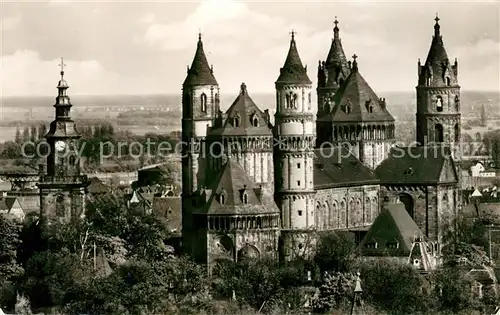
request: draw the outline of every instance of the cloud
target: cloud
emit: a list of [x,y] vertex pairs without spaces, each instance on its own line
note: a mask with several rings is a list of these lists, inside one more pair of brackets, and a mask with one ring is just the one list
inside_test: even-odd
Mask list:
[[[0,75],[0,85],[3,96],[22,95],[28,96],[47,95],[56,95],[57,92],[55,88],[59,79],[59,59],[49,60],[42,60],[37,52],[29,50],[18,50],[14,54],[3,56],[2,61]],[[85,60],[81,61],[71,60],[65,60],[66,68],[66,77],[71,89],[69,94],[106,94],[113,93],[121,89],[122,80],[118,74],[108,71],[98,62],[94,60]]]
[[1,18],[0,25],[0,32],[4,31],[8,31],[16,29],[20,24],[21,24],[22,20],[21,16],[15,16],[11,17],[0,17]]

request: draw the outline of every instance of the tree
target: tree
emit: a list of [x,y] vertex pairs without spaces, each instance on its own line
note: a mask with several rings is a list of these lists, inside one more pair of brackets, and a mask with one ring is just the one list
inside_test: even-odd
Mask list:
[[332,271],[345,272],[349,271],[357,256],[356,253],[356,243],[353,235],[349,233],[344,233],[340,232],[336,234],[335,231],[320,235],[320,240],[318,244],[314,260],[322,272],[328,272]]
[[[0,155],[4,158],[10,159],[14,159],[18,158],[22,156],[21,147],[18,143],[12,141],[8,141],[4,143],[3,150]],[[30,149],[30,146],[27,146],[26,149]],[[25,152],[28,153],[30,152]]]
[[349,305],[351,301],[351,297],[356,279],[354,275],[350,273],[345,273],[335,272],[333,273],[328,273],[323,280],[318,298],[314,302],[314,308],[316,312],[322,312],[320,313],[328,312],[334,309],[342,308]]
[[481,126],[486,127],[487,125],[487,118],[484,104],[483,103],[481,107],[480,118],[481,122]]
[[15,139],[15,143],[20,144],[22,144],[22,139],[21,132],[19,126],[16,129]]
[[25,126],[23,132],[22,141],[25,142],[31,141],[30,140],[30,130],[28,126]]
[[0,301],[1,305],[12,305],[15,300],[16,296],[14,284],[17,278],[22,275],[23,271],[22,267],[17,263],[18,255],[18,248],[21,243],[20,235],[21,233],[22,225],[6,215],[0,213]]
[[438,270],[432,275],[435,283],[434,296],[438,298],[439,308],[451,310],[455,312],[472,308],[477,308],[478,306],[471,290],[472,282],[464,276],[459,268],[443,268],[445,269]]
[[40,125],[38,129],[38,137],[39,139],[43,139],[44,137],[47,133],[47,129],[45,124],[44,123],[40,124]]

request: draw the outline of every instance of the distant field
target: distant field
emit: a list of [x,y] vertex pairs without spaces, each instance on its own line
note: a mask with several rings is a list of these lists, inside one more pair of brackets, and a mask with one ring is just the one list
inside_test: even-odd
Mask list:
[[[72,115],[78,125],[78,120],[105,120],[114,124],[117,129],[128,130],[136,134],[155,133],[163,133],[181,129],[180,115],[181,107],[181,99],[180,95],[111,96],[70,96],[73,104]],[[54,116],[54,97],[5,97],[0,100],[0,141],[12,140],[15,135],[17,125],[22,128],[33,123],[45,122],[47,126]],[[500,128],[500,97],[498,92],[476,92],[462,91],[462,107],[463,121],[479,118],[480,109],[484,105],[493,129]],[[387,93],[379,93],[378,97],[385,97],[389,110],[399,124],[414,123],[415,115],[415,92],[389,92]],[[118,114],[135,110],[139,114],[149,112],[159,112],[164,117],[172,113],[173,120],[161,119],[155,121],[139,118],[136,125],[134,118],[124,121],[117,120]],[[272,92],[268,94],[250,94],[254,101],[262,110],[269,109],[274,114],[275,105],[275,96]],[[226,110],[233,102],[237,95],[233,93],[222,93],[221,102],[221,109]],[[415,127],[402,126],[401,131],[405,133]],[[485,132],[475,128],[471,130],[463,130],[469,133]],[[316,103],[315,96],[313,92],[313,103]]]

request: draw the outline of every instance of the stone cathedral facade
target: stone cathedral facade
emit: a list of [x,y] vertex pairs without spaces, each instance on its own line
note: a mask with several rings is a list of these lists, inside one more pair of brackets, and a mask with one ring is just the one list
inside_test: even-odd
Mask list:
[[[183,151],[182,166],[183,190],[182,194],[183,248],[210,268],[220,261],[269,257],[288,259],[308,248],[314,240],[310,237],[317,231],[367,231],[380,212],[382,202],[401,203],[428,239],[439,240],[444,222],[457,213],[459,206],[456,160],[447,154],[460,139],[460,99],[457,78],[457,62],[450,64],[444,48],[437,19],[428,60],[418,67],[417,106],[417,139],[422,145],[415,148],[394,148],[395,136],[394,119],[390,113],[390,103],[377,96],[361,74],[362,68],[355,55],[348,62],[341,43],[339,27],[336,20],[333,40],[325,61],[319,62],[316,91],[318,103],[316,113],[312,103],[313,84],[301,59],[293,31],[288,53],[275,81],[276,101],[276,115],[272,126],[268,111],[262,111],[251,97],[251,88],[242,83],[234,101],[225,112],[221,111],[219,89],[214,70],[208,63],[200,36],[195,55],[183,85],[182,138],[187,145]],[[435,158],[396,158],[395,149],[440,151]]]

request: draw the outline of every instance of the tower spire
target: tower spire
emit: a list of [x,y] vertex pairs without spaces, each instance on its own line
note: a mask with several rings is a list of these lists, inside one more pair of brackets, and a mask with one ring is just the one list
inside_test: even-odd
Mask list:
[[334,22],[335,26],[333,30],[334,32],[334,39],[339,39],[339,29],[338,25],[339,23],[337,19],[337,16],[335,16],[335,18]]
[[436,22],[434,27],[435,31],[435,37],[440,36],[440,27],[439,23],[440,17],[439,19],[438,13],[436,13],[435,22]]

